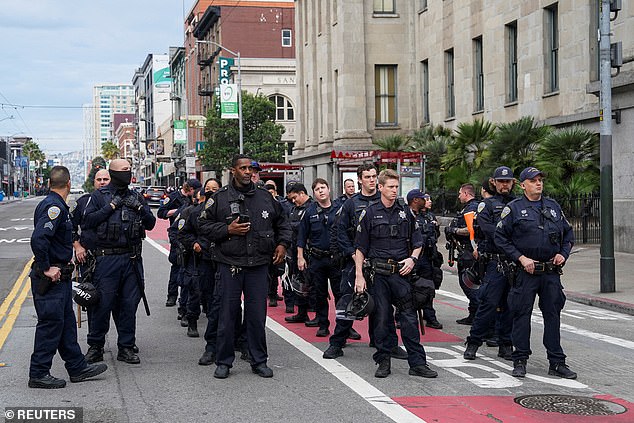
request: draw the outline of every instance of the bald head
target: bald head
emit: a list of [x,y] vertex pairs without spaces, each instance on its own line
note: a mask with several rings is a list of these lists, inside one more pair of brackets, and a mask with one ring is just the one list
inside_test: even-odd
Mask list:
[[95,189],[97,189],[107,185],[110,183],[110,176],[108,171],[104,169],[100,169],[102,170],[97,171],[94,178],[94,185]]
[[110,162],[110,167],[109,165],[110,170],[117,171],[126,171],[131,169],[130,164],[127,160],[123,159],[115,159]]

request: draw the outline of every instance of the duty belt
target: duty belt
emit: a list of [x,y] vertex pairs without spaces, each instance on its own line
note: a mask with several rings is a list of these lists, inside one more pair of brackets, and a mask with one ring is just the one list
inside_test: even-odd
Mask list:
[[323,250],[313,247],[308,248],[308,253],[313,256],[317,258],[330,258],[332,257],[332,253],[328,250]]
[[97,249],[93,250],[93,254],[96,256],[119,255],[128,254],[131,256],[141,255],[141,244],[133,247],[115,248],[105,248]]
[[488,260],[495,260],[499,262],[501,261],[505,261],[507,259],[506,258],[504,254],[492,253],[482,253],[481,256]]
[[372,268],[376,274],[382,275],[386,275],[386,276],[398,273],[403,266],[398,260],[392,259],[371,259],[370,261]]
[[61,277],[59,281],[64,280],[71,279],[72,275],[74,271],[75,267],[73,264],[69,263],[65,264],[57,263],[53,263],[49,265],[51,266],[49,267],[56,267],[60,268]]
[[559,275],[563,274],[562,267],[561,265],[556,265],[550,262],[534,262],[534,270],[533,275],[546,274],[559,274]]

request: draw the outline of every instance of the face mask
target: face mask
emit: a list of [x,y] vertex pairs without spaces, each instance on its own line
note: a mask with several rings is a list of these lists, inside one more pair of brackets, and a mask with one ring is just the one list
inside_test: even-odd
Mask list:
[[127,188],[131,181],[132,174],[131,170],[123,171],[116,171],[110,170],[111,184],[118,189],[122,189]]
[[214,192],[210,190],[211,191],[205,191],[204,193],[205,199],[207,199],[211,198],[211,197],[214,193]]

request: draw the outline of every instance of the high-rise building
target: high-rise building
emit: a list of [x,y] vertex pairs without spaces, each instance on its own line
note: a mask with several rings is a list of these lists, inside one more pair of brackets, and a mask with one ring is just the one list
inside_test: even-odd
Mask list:
[[93,86],[93,92],[92,117],[91,121],[92,129],[92,149],[93,155],[100,155],[101,144],[108,141],[114,141],[114,134],[112,128],[112,121],[114,113],[134,113],[134,90],[132,85],[128,84],[101,84]]

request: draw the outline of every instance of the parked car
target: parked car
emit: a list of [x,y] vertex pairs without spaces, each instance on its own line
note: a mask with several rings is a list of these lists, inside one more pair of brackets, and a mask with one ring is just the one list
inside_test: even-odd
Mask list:
[[[77,187],[72,187],[70,191],[70,194],[84,194],[84,192],[83,188]],[[43,192],[40,192],[38,191],[37,195],[47,195],[45,192],[47,190],[42,190]]]
[[167,197],[166,188],[164,187],[158,187],[148,187],[143,194],[143,195],[147,202],[151,206],[156,206],[156,207],[160,206],[162,200]]

